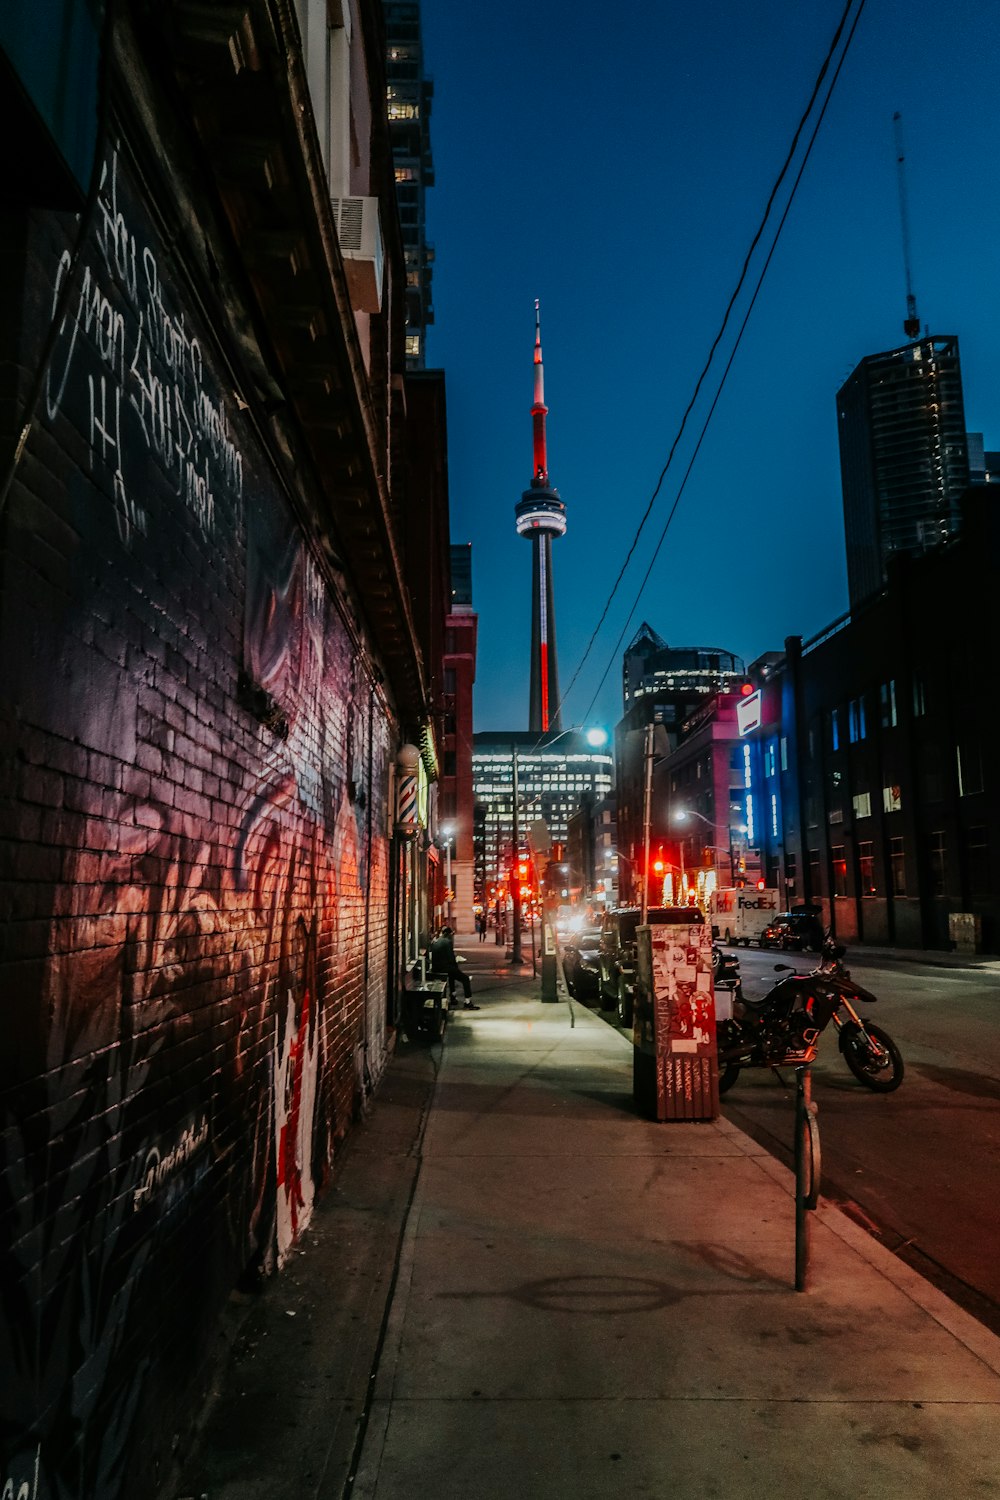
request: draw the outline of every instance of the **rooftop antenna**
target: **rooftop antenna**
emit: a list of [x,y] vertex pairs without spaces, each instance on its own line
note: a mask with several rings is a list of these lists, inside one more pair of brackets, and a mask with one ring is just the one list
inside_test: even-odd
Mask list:
[[905,155],[904,151],[901,114],[897,111],[893,116],[904,264],[906,287],[907,314],[903,327],[908,338],[916,340],[920,331],[920,322],[917,314],[916,301],[912,286],[909,222],[905,169]]

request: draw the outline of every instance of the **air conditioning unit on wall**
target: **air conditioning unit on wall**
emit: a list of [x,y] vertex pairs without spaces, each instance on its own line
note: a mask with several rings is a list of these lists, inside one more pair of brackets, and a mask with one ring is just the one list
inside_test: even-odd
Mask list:
[[381,310],[384,254],[380,223],[378,199],[372,197],[338,197],[331,200],[354,311],[377,313]]

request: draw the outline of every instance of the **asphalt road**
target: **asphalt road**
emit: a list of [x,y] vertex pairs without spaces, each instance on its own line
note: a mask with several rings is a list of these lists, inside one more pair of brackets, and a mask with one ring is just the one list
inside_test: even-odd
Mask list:
[[[876,1095],[853,1079],[840,1055],[833,1026],[824,1036],[813,1072],[813,1097],[818,1106],[822,1146],[822,1193],[837,1202],[861,1225],[990,1328],[1000,1335],[1000,975],[995,970],[939,968],[916,962],[859,958],[855,949],[846,959],[859,981],[879,999],[862,1012],[883,1026],[902,1049],[906,1070],[902,1085],[894,1094]],[[744,1071],[722,1102],[724,1115],[791,1166],[795,1073],[753,1069]],[[761,995],[777,977],[773,968],[779,961],[812,968],[815,956],[739,949],[744,989],[749,996]]]
[[[903,1053],[906,1071],[901,1088],[889,1095],[876,1095],[855,1081],[840,1056],[832,1026],[824,1036],[813,1072],[813,1095],[819,1109],[823,1162],[822,1192],[840,1202],[856,1220],[999,1334],[1000,1328],[1000,976],[987,970],[934,968],[919,963],[862,960],[850,953],[847,961],[863,985],[879,997],[864,1013],[887,1029]],[[782,1159],[790,1162],[795,1075],[784,1072],[787,1087],[769,1070],[745,1070],[723,1101],[724,1114]],[[775,978],[774,963],[799,958],[754,950],[740,950],[744,989],[750,995],[762,994]]]

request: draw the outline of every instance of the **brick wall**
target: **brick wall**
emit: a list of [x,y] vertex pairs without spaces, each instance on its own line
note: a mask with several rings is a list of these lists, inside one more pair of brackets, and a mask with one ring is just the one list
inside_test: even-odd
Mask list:
[[399,738],[363,641],[307,547],[272,456],[215,337],[211,298],[196,298],[182,268],[183,247],[169,248],[124,143],[109,145],[98,206],[71,274],[72,220],[30,220],[20,330],[0,358],[19,368],[22,396],[41,353],[59,288],[72,276],[32,434],[1,522],[0,885],[4,1051],[1,1269],[4,1483],[34,1483],[33,1497],[149,1495],[220,1306],[235,1282],[279,1266],[305,1225],[362,1093],[384,1069],[389,912],[388,763]]

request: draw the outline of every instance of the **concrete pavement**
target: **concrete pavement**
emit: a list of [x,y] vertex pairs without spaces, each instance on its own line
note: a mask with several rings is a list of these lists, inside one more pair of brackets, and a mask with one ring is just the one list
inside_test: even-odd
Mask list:
[[1000,1485],[1000,1342],[825,1202],[814,1215],[811,1288],[794,1292],[794,1210],[789,1173],[728,1122],[655,1124],[638,1118],[631,1101],[631,1046],[617,1031],[577,1004],[542,1005],[529,967],[513,974],[496,945],[463,935],[455,941],[473,973],[478,1012],[457,1012],[440,1047],[401,1045],[368,1122],[359,1129],[294,1264],[248,1307],[234,1309],[228,1361],[209,1420],[185,1456],[171,1493],[227,1500],[290,1496],[488,1500],[628,1497],[950,1497],[993,1493]]

